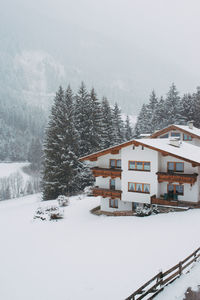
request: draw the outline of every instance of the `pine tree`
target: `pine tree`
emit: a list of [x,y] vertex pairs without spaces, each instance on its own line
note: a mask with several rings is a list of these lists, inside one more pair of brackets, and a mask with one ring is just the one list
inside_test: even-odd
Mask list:
[[181,100],[181,114],[185,120],[185,124],[188,121],[194,120],[195,116],[195,96],[188,93],[183,96]]
[[101,105],[97,98],[96,92],[95,92],[94,88],[93,88],[90,93],[89,98],[90,102],[90,111],[91,125],[90,136],[89,136],[91,147],[90,152],[96,152],[101,149],[101,145],[102,127],[102,116]]
[[179,94],[176,87],[174,83],[173,83],[170,88],[168,94],[167,92],[167,96],[165,104],[165,112],[167,117],[168,125],[173,124],[180,124],[184,123],[184,119],[181,115],[181,104]]
[[128,115],[127,114],[125,125],[125,140],[129,141],[130,140],[133,138],[133,132],[132,128],[130,124],[130,120]]
[[76,153],[78,148],[77,141],[77,133],[74,127],[73,117],[73,94],[69,86],[65,94],[61,86],[56,94],[51,111],[50,119],[47,127],[44,148],[43,177],[42,185],[43,191],[43,199],[48,200],[57,198],[61,194],[65,195],[70,194],[82,189],[86,183],[86,171],[84,166],[78,159]]
[[193,121],[194,119],[194,125],[199,128],[200,128],[200,116],[199,118],[200,114],[200,87],[197,87],[197,89],[196,93],[193,94],[193,100],[194,112],[195,110]]
[[90,98],[85,85],[82,81],[82,83],[80,87],[76,96],[75,111],[75,126],[77,131],[79,135],[79,155],[80,157],[88,154],[92,152],[91,133],[93,125],[92,126],[91,112],[92,110]]
[[166,118],[166,114],[165,107],[166,109],[165,101],[162,96],[159,101],[155,110],[155,114],[154,121],[155,130],[159,130],[167,126],[168,124],[168,122]]
[[157,120],[156,109],[158,105],[158,100],[156,96],[154,89],[151,94],[149,99],[149,103],[147,107],[148,111],[149,120],[150,128],[150,132],[154,132],[156,128]]
[[108,101],[105,97],[102,99],[102,103],[101,106],[103,118],[102,121],[102,139],[101,148],[107,148],[111,147],[114,143],[114,136],[115,138],[114,131],[112,116],[112,112]]
[[121,111],[118,106],[116,102],[112,113],[112,118],[114,133],[113,131],[114,135],[113,143],[115,144],[119,144],[123,142],[124,142],[124,125],[121,116]]
[[134,131],[134,136],[138,138],[142,133],[151,133],[151,128],[149,112],[147,104],[146,106],[144,103],[140,111],[139,115],[137,119],[136,125]]

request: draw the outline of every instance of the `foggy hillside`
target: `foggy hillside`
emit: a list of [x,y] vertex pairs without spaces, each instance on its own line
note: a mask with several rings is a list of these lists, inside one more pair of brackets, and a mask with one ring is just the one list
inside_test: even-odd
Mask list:
[[[113,104],[116,100],[124,111],[136,115],[141,106],[141,102],[147,102],[149,94],[154,87],[160,93],[166,93],[169,84],[173,81],[182,82],[183,87],[189,80],[189,75],[179,66],[174,64],[167,59],[154,53],[141,45],[130,35],[130,42],[122,43],[120,33],[118,39],[94,30],[91,23],[91,30],[67,19],[69,12],[66,11],[66,19],[53,18],[38,7],[29,5],[24,1],[16,1],[11,5],[8,0],[3,6],[0,22],[0,34],[1,38],[0,49],[0,96],[22,99],[29,103],[41,106],[44,108],[49,107],[55,92],[60,84],[66,86],[69,82],[73,88],[77,88],[82,80],[90,87],[94,86],[100,96],[106,95]],[[46,11],[50,10],[47,4]]]

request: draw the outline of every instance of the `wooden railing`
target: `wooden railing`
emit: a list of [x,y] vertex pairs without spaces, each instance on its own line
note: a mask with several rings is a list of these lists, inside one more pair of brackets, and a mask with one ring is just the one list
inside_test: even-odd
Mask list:
[[[144,298],[147,299],[152,299],[159,293],[163,290],[165,286],[176,279],[182,274],[183,270],[187,268],[200,257],[200,248],[196,250],[190,255],[171,268],[164,272],[160,272],[148,281],[143,285],[127,298],[124,300],[139,300]],[[148,296],[148,298],[144,297]]]
[[120,169],[114,169],[110,168],[110,169],[95,167],[92,167],[94,168],[91,168],[91,170],[94,176],[96,177],[100,176],[105,177],[117,178],[117,177],[121,178],[121,174],[122,170]]
[[165,172],[159,172],[155,173],[158,175],[158,182],[175,182],[184,183],[188,183],[192,185],[197,181],[197,176],[199,175],[195,173],[193,174],[181,174]]
[[113,199],[117,198],[121,199],[121,195],[122,191],[120,190],[118,190],[106,189],[95,187],[93,189],[93,196],[103,196],[101,197],[106,198],[108,197]]
[[152,197],[151,195],[151,204],[157,205],[170,206],[186,207],[189,208],[199,208],[200,206],[200,202],[183,201],[177,200],[166,200],[163,198],[159,198],[155,196],[157,195],[153,195]]

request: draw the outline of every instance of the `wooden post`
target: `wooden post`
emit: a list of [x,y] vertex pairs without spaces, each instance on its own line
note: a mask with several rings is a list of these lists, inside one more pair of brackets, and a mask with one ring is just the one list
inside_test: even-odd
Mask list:
[[182,262],[179,262],[179,275],[183,274],[182,273]]

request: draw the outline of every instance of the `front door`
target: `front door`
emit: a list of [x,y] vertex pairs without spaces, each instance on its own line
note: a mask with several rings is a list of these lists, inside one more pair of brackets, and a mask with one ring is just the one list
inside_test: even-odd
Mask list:
[[115,190],[115,179],[111,179],[110,182],[110,188],[111,190]]

